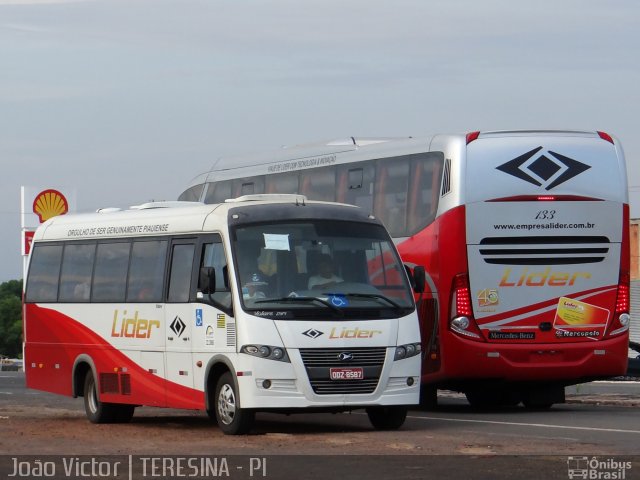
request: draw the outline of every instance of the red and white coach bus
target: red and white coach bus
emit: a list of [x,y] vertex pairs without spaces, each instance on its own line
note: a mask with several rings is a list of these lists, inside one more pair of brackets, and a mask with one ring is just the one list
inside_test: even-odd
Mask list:
[[[307,201],[300,195],[247,196],[215,205],[170,202],[145,204],[132,210],[54,217],[36,231],[29,265],[24,304],[25,366],[27,387],[65,395],[83,396],[87,418],[96,423],[129,421],[138,405],[207,410],[226,434],[238,434],[250,430],[256,411],[341,411],[365,408],[374,427],[382,429],[400,428],[406,418],[407,406],[419,403],[421,357],[419,324],[409,278],[391,239],[380,221],[354,206]],[[419,274],[414,279],[419,287],[425,279]]]
[[428,290],[419,301],[424,358],[423,369],[423,402],[434,402],[435,387],[464,391],[470,403],[478,406],[522,403],[539,409],[564,401],[564,386],[626,373],[629,319],[629,216],[625,160],[620,143],[606,133],[578,131],[502,131],[401,139],[355,139],[283,149],[275,153],[218,160],[209,171],[196,178],[180,198],[211,203],[245,193],[300,193],[312,198],[360,205],[382,220],[390,232],[405,263],[426,266]]

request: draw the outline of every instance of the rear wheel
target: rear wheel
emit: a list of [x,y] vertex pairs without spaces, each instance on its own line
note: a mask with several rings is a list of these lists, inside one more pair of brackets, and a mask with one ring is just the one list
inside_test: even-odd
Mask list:
[[487,409],[508,406],[515,406],[519,404],[521,400],[520,394],[518,392],[509,390],[493,390],[487,391],[473,390],[465,391],[465,395],[470,405],[476,409]]
[[556,403],[565,403],[565,392],[563,386],[543,386],[536,388],[532,388],[523,393],[523,403],[526,408],[532,410],[548,410]]
[[239,405],[239,399],[237,387],[230,372],[226,372],[220,378],[215,388],[214,407],[216,420],[220,429],[226,434],[233,435],[241,435],[249,432],[253,425],[255,414],[252,410],[242,409]]
[[128,423],[131,421],[135,411],[136,405],[120,404],[111,404],[116,410],[115,419],[115,423]]
[[553,405],[553,403],[545,402],[531,402],[527,400],[523,401],[524,406],[529,410],[546,410],[550,409]]
[[103,423],[128,423],[133,416],[135,409],[135,405],[106,403],[100,401],[98,395],[96,382],[92,371],[90,369],[85,377],[84,388],[84,403],[86,415],[90,422],[98,424]]
[[371,407],[366,409],[367,414],[371,423],[376,430],[394,430],[400,428],[404,423],[408,412],[408,408],[404,406],[387,406],[385,407]]

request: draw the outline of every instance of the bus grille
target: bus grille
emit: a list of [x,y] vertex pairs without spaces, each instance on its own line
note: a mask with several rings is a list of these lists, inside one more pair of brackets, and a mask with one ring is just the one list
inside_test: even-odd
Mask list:
[[[316,349],[299,349],[311,385],[315,393],[320,395],[339,394],[369,394],[375,391],[379,381],[386,355],[386,347],[374,347],[370,348],[358,348],[354,349],[342,348]],[[345,368],[362,367],[364,376],[363,380],[330,380],[330,368]],[[343,353],[350,353],[352,357],[351,361],[341,361],[338,356]]]
[[529,237],[491,237],[483,238],[480,243],[480,253],[486,263],[492,264],[515,265],[562,265],[595,263],[602,262],[609,251],[610,241],[607,237],[601,236],[531,236]]

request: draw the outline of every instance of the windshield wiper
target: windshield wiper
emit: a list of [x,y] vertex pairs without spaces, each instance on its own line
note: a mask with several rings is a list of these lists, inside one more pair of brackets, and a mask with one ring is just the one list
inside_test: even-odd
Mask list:
[[321,298],[315,297],[299,296],[294,297],[285,297],[269,299],[264,299],[258,300],[254,302],[255,304],[268,303],[286,302],[291,303],[306,303],[315,302],[327,307],[336,313],[340,316],[344,316],[344,312],[339,308],[327,301]]
[[390,305],[398,311],[404,311],[405,307],[402,306],[393,300],[383,295],[378,294],[358,293],[323,293],[323,295],[330,295],[351,297],[358,298],[369,298],[383,301]]

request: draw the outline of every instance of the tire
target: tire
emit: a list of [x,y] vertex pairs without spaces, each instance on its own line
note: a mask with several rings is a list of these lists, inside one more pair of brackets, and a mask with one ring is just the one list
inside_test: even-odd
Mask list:
[[114,423],[128,423],[131,421],[135,411],[136,406],[127,404],[111,404],[114,409],[116,410],[115,414]]
[[84,404],[86,415],[90,422],[96,424],[111,423],[115,422],[116,412],[111,404],[106,404],[100,401],[98,395],[96,384],[93,373],[90,369],[86,375],[84,385]]
[[465,396],[468,402],[473,409],[481,409],[479,410],[489,409],[497,406],[497,402],[496,399],[489,395],[476,391],[466,391]]
[[465,395],[470,405],[475,409],[484,410],[503,407],[515,407],[520,403],[521,397],[518,392],[509,390],[492,390],[488,391],[470,390],[465,392]]
[[437,388],[433,386],[429,385],[422,385],[420,392],[420,407],[427,410],[436,410],[438,407],[438,399]]
[[565,395],[564,386],[555,386],[541,386],[536,388],[532,388],[525,392],[523,396],[523,403],[525,407],[530,410],[548,410],[556,403],[565,403]]
[[217,423],[222,432],[229,435],[240,435],[248,433],[253,426],[255,415],[255,411],[240,408],[238,390],[233,378],[230,372],[226,372],[220,378],[216,386],[214,400],[213,404]]
[[114,423],[127,423],[131,421],[135,410],[135,405],[106,403],[100,401],[98,395],[96,384],[92,371],[88,371],[85,378],[84,387],[84,403],[86,415],[90,422],[97,424]]
[[553,403],[545,402],[538,402],[526,400],[522,401],[527,410],[536,411],[542,411],[549,410],[553,405]]
[[366,409],[367,414],[371,423],[376,430],[395,430],[401,427],[404,423],[408,412],[408,408],[404,406],[388,406],[384,407],[371,407]]

